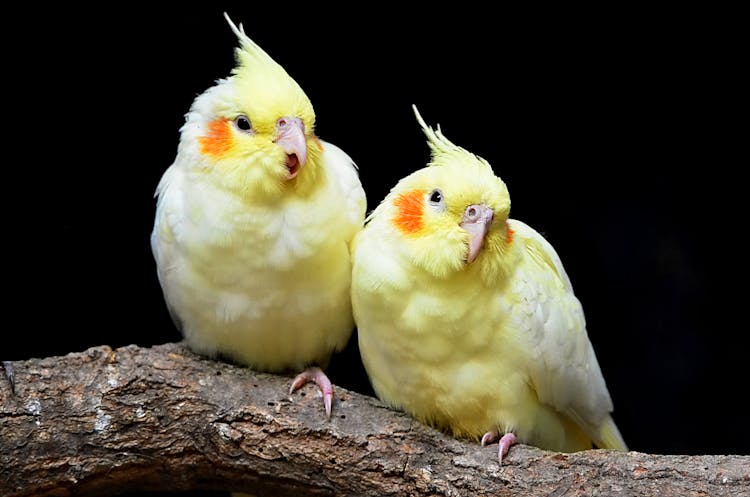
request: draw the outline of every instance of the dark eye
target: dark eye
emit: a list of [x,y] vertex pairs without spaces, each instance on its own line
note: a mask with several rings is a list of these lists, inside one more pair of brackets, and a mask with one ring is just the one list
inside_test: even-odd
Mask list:
[[431,192],[429,199],[432,204],[438,204],[442,202],[443,201],[443,197],[442,192],[438,189],[436,189]]
[[236,117],[234,121],[236,127],[241,131],[248,132],[252,130],[252,127],[250,119],[247,116],[241,115]]

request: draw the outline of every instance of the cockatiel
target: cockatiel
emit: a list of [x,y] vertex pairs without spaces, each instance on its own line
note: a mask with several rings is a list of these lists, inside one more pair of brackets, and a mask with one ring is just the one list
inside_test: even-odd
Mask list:
[[258,370],[270,372],[303,371],[293,382],[290,392],[312,380],[322,389],[326,415],[330,416],[333,389],[323,370],[334,351],[344,348],[353,330],[350,294],[351,270],[350,243],[363,224],[367,202],[354,163],[340,148],[318,139],[314,134],[315,116],[312,104],[297,82],[224,14],[239,41],[236,66],[231,75],[197,97],[186,117],[175,161],[165,172],[156,191],[158,201],[151,241],[160,283],[169,309],[191,349],[210,356],[221,355]]
[[439,130],[433,131],[413,108],[426,135],[433,155],[429,165],[400,180],[367,220],[365,228],[355,237],[352,296],[362,359],[377,396],[386,403],[407,412],[420,421],[442,429],[458,437],[471,437],[485,443],[499,439],[499,462],[516,440],[550,450],[569,452],[592,448],[592,443],[601,448],[628,450],[610,414],[612,403],[586,330],[583,311],[555,249],[540,235],[521,221],[509,219],[510,200],[506,185],[493,172],[488,162],[451,143]]

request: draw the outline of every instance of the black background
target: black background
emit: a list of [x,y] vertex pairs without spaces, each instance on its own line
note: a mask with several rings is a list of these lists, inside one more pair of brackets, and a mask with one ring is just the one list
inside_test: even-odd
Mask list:
[[[513,217],[524,221],[545,235],[559,253],[586,312],[589,333],[613,398],[616,420],[630,448],[643,452],[693,454],[750,453],[746,423],[746,337],[747,328],[744,155],[734,153],[748,139],[736,92],[741,62],[733,53],[738,35],[721,15],[699,12],[605,11],[485,11],[465,8],[409,13],[368,5],[357,11],[286,5],[263,9],[248,3],[225,10],[304,87],[317,112],[317,134],[347,151],[358,164],[371,209],[400,178],[427,163],[428,150],[410,107],[415,102],[429,124],[439,123],[450,140],[486,158],[510,188]],[[5,109],[5,169],[6,322],[0,358],[17,360],[80,351],[93,345],[149,345],[179,340],[162,300],[149,245],[158,179],[174,158],[183,117],[194,97],[231,71],[236,42],[218,7],[158,14],[149,10],[45,11],[4,20],[24,24],[23,33],[7,41]],[[354,342],[334,358],[329,372],[334,383],[371,394]]]

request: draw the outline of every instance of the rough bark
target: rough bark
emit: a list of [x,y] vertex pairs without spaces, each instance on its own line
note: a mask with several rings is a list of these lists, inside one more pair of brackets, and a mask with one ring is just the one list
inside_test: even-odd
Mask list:
[[499,468],[495,446],[482,448],[477,443],[455,440],[387,408],[374,399],[337,387],[332,420],[325,420],[319,393],[310,385],[289,396],[289,377],[264,374],[195,356],[181,344],[168,344],[150,348],[126,347],[114,350],[104,346],[65,356],[14,362],[16,393],[11,394],[8,382],[0,375],[0,496],[103,496],[137,490],[225,489],[250,491],[259,496],[560,496],[569,495],[750,496],[750,456],[669,456],[595,450],[570,454],[558,454],[516,445]]

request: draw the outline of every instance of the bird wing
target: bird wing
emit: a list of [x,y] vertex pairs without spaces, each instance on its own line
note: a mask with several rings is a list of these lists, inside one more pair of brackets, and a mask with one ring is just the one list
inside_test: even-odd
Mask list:
[[337,181],[343,200],[343,205],[339,207],[346,213],[350,230],[346,237],[351,247],[351,240],[362,227],[366,208],[366,196],[360,181],[356,165],[346,153],[338,147],[330,143],[321,140],[324,149],[323,160],[325,166],[331,173],[332,181]]
[[[175,194],[168,195],[166,191],[181,181],[182,172],[179,168],[172,166],[166,170],[154,194],[158,197],[154,225],[151,235],[151,249],[156,262],[157,272],[169,313],[177,329],[182,331],[183,327],[182,322],[169,301],[169,297],[166,290],[166,273],[173,270],[178,259],[177,254],[178,250],[175,237],[176,224],[180,225],[184,216],[181,216],[183,196]],[[179,184],[175,187],[179,190]]]
[[555,250],[541,235],[520,221],[510,220],[510,225],[515,234],[513,242],[523,244],[524,257],[514,276],[513,291],[519,300],[513,308],[513,321],[523,331],[519,335],[523,341],[522,348],[530,354],[528,365],[530,379],[540,401],[563,413],[575,422],[596,442],[600,442],[602,426],[612,408],[612,402],[592,346],[587,335],[583,310],[579,301],[574,295],[570,281]]

